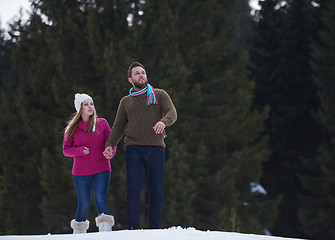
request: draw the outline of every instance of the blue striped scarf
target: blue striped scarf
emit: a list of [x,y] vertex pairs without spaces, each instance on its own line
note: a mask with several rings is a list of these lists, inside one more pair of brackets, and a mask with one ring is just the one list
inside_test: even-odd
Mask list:
[[134,88],[131,88],[129,92],[130,95],[133,96],[137,96],[141,95],[145,93],[147,93],[147,99],[146,104],[147,106],[153,104],[157,104],[157,100],[155,95],[154,88],[149,84],[147,84],[147,86],[139,91],[133,92]]

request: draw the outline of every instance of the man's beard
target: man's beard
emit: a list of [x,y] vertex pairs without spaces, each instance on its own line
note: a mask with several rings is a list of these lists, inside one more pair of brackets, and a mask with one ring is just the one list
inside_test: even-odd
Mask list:
[[139,89],[141,89],[145,87],[147,83],[148,82],[146,82],[142,84],[138,82],[133,82],[134,86]]

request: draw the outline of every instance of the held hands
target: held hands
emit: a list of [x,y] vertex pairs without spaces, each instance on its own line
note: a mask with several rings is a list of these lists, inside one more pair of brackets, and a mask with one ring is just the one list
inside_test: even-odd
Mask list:
[[[153,130],[154,130],[156,134],[160,134],[163,133],[163,132],[165,128],[165,124],[163,122],[159,121],[160,122],[157,122],[153,128]],[[109,160],[110,159],[113,157],[113,151],[112,147],[106,147],[104,153],[103,151],[103,156],[104,154],[105,158]]]
[[163,132],[165,128],[165,124],[163,122],[159,121],[159,123],[158,121],[154,127],[153,126],[153,130],[154,130],[156,134],[160,134],[163,133]]
[[108,158],[108,160],[112,158],[113,154],[113,151],[112,147],[106,147],[104,153],[103,151],[103,155],[104,155],[107,160]]

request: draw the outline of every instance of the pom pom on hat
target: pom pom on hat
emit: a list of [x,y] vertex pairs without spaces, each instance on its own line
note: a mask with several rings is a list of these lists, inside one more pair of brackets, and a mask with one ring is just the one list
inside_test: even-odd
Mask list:
[[74,103],[76,111],[79,112],[79,111],[81,107],[82,102],[88,99],[90,99],[92,101],[94,100],[88,95],[84,93],[83,94],[77,93],[75,95]]

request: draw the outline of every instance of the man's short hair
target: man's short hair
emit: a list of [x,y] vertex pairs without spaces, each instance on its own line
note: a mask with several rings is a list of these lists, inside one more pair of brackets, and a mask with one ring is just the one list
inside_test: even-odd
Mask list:
[[144,69],[145,69],[143,65],[141,63],[137,62],[134,62],[129,66],[128,71],[128,78],[131,78],[132,76],[132,69],[139,66],[143,68]]

